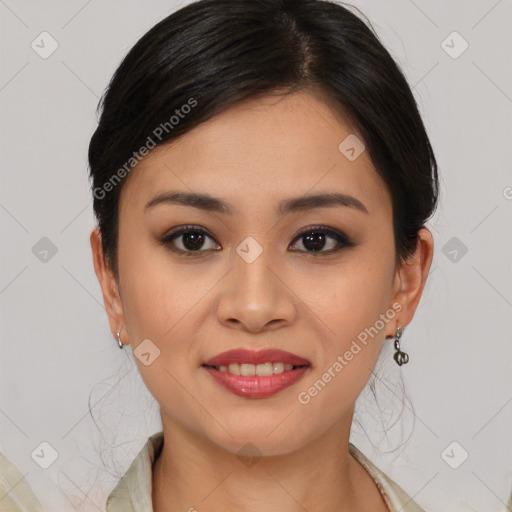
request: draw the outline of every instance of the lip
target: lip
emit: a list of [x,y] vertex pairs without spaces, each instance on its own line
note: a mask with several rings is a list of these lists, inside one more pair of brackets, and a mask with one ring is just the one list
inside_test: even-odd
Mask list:
[[233,375],[227,372],[223,372],[215,368],[203,365],[206,371],[211,375],[215,382],[231,393],[244,398],[257,399],[266,398],[274,395],[299,381],[310,368],[309,366],[302,366],[276,374],[269,376],[249,376]]
[[[278,349],[265,349],[258,351],[243,349],[234,349],[229,351],[221,353],[206,361],[202,366],[212,377],[216,383],[237,396],[254,399],[270,397],[296,383],[312,366],[309,361],[295,354]],[[251,376],[233,375],[228,372],[219,371],[218,366],[228,366],[234,363],[259,365],[257,364],[274,363],[278,362],[291,364],[294,368],[290,370],[286,370],[281,373],[268,376]]]
[[271,362],[279,362],[291,364],[294,366],[306,366],[310,367],[311,363],[307,360],[295,354],[278,349],[264,349],[259,351],[255,351],[244,349],[234,349],[219,354],[204,362],[203,365],[212,366],[228,366],[233,363],[246,364],[251,364],[256,365]]

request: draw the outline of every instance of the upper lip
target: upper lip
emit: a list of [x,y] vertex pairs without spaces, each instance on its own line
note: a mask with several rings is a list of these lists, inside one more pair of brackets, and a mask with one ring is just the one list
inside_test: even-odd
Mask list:
[[210,366],[227,366],[234,363],[245,364],[251,364],[256,365],[271,362],[279,362],[291,364],[297,366],[310,365],[309,361],[299,356],[289,352],[277,349],[265,349],[258,351],[243,349],[234,349],[219,354],[208,360],[203,364]]

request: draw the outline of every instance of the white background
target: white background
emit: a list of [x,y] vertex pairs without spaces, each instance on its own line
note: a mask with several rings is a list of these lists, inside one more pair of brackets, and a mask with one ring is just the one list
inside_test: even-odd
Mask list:
[[[106,496],[151,434],[160,429],[157,407],[138,376],[130,349],[121,352],[111,334],[92,263],[89,238],[94,223],[87,171],[87,147],[95,126],[98,100],[124,54],[150,27],[186,2],[99,0],[46,1],[0,0],[1,32],[0,96],[1,164],[0,206],[1,250],[0,291],[0,450],[21,470],[47,510],[103,510]],[[387,455],[378,452],[355,425],[351,441],[404,488],[426,511],[503,511],[512,487],[512,162],[512,132],[511,1],[369,0],[353,2],[368,16],[379,36],[403,69],[418,101],[440,166],[441,205],[428,225],[435,238],[434,262],[417,315],[404,334],[402,346],[412,360],[400,369],[392,362],[388,384],[377,382],[385,406],[400,416],[402,395],[391,387],[401,372],[417,417],[409,443]],[[384,449],[396,446],[403,425],[405,440],[410,433],[411,409],[407,404],[386,442],[376,405],[367,404],[358,415],[374,444]],[[60,46],[48,59],[42,59],[30,46],[43,30],[49,32]],[[45,440],[60,454],[48,469],[41,469],[30,455]],[[454,60],[441,44],[455,30],[470,44],[467,50]],[[44,263],[31,250],[43,236],[50,239],[58,251]],[[441,456],[452,441],[458,442],[450,458],[459,459],[464,449],[470,456],[455,470]],[[452,244],[464,245],[468,252],[454,260]],[[90,394],[92,410],[104,437],[100,437],[88,409]],[[447,44],[459,50],[463,40],[451,37]],[[393,351],[381,354],[389,361]]]

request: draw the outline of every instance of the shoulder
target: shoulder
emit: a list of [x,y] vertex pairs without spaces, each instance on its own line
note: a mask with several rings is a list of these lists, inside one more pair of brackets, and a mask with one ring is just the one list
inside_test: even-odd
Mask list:
[[152,512],[152,476],[154,463],[163,445],[163,432],[157,432],[148,438],[146,442],[116,486],[108,496],[106,504],[106,512]]
[[1,501],[0,508],[2,512],[41,512],[42,508],[40,503],[22,474],[18,469],[4,454],[0,453],[0,499]]
[[375,465],[353,444],[349,442],[349,451],[368,472],[376,484],[383,497],[383,498],[391,512],[425,512],[403,489],[379,468]]

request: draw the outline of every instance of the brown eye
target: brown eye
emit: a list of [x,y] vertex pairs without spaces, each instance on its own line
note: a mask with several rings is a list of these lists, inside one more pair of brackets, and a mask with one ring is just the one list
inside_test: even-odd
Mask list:
[[[337,252],[345,247],[351,247],[355,245],[348,238],[344,233],[325,226],[312,226],[299,233],[294,239],[295,243],[292,243],[290,247],[295,248],[299,246],[298,252],[303,252],[316,256],[322,254],[331,254]],[[184,256],[193,256],[206,253],[210,251],[217,251],[222,248],[208,232],[197,226],[192,225],[176,228],[164,236],[161,241],[166,247],[175,252]]]
[[[162,238],[162,243],[171,250],[186,255],[194,255],[194,253],[198,253],[216,250],[220,247],[208,233],[202,229],[194,226],[187,226],[173,230]],[[207,242],[209,240],[215,243]]]
[[[350,241],[347,236],[342,233],[325,226],[314,226],[300,232],[294,240],[298,240],[304,248],[299,250],[299,252],[318,253],[333,253],[338,251],[345,247],[350,247],[354,245]],[[292,244],[292,248],[299,244],[296,243]]]

